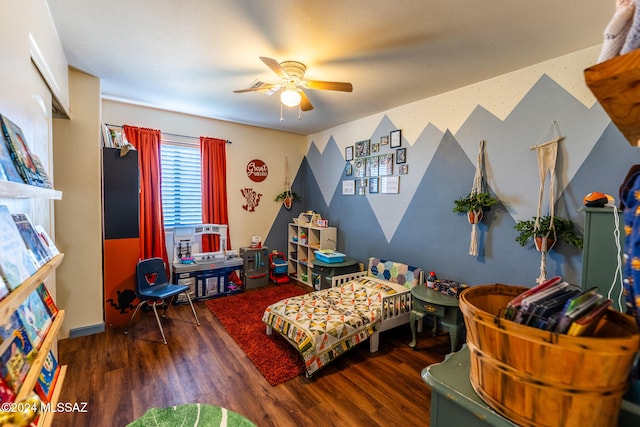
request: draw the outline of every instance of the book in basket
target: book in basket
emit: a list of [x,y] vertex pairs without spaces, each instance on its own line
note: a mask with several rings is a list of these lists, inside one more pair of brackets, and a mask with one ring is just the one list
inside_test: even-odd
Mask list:
[[17,288],[23,282],[36,272],[37,268],[31,255],[25,244],[17,227],[7,207],[0,204],[0,234],[2,237],[0,240],[0,271],[10,290]]

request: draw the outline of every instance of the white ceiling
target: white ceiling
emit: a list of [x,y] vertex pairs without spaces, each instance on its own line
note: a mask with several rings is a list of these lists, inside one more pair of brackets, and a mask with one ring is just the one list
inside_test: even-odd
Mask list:
[[[49,4],[69,65],[100,78],[103,97],[175,111],[306,135],[506,73],[540,62],[602,43],[603,32],[615,9],[615,0],[483,0],[436,1],[421,0],[48,0]],[[298,109],[286,109],[281,122],[279,97],[253,92],[235,94],[232,90],[247,88],[256,80],[277,83],[280,79],[260,59],[261,55],[281,61],[296,60],[307,64],[306,79],[352,82],[353,92],[306,90],[308,97],[315,108],[298,116]]]

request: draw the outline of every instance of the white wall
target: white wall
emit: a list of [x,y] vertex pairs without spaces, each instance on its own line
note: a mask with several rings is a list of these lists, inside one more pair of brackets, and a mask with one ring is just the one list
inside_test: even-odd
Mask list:
[[56,203],[56,244],[65,257],[58,270],[58,304],[66,309],[65,321],[61,330],[61,337],[68,337],[70,331],[80,328],[91,328],[103,323],[101,179],[100,168],[100,83],[97,78],[71,69],[69,74],[71,107],[73,112],[71,120],[63,119],[54,119],[54,171],[56,178],[56,188],[63,192],[63,199]]

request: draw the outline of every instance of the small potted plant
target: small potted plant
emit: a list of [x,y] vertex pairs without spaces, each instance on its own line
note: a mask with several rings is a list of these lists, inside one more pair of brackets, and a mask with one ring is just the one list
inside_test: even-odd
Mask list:
[[287,190],[277,195],[274,201],[283,203],[286,209],[290,209],[292,205],[293,201],[301,200],[300,199],[300,198],[295,192],[288,190]]
[[453,209],[453,213],[466,213],[470,224],[475,224],[481,221],[483,216],[483,212],[489,210],[491,206],[497,203],[497,199],[493,198],[488,192],[483,192],[475,194],[471,193],[464,197],[454,201],[455,205]]
[[[583,239],[576,234],[573,222],[567,219],[556,216],[553,217],[554,231],[550,229],[551,225],[551,215],[540,217],[538,228],[535,230],[535,217],[531,220],[518,221],[514,228],[521,233],[515,239],[521,246],[525,246],[530,240],[533,240],[537,250],[541,252],[544,248],[547,252],[554,246],[557,240],[561,240],[570,245],[581,249],[583,246]],[[547,239],[543,247],[543,240],[546,236]]]

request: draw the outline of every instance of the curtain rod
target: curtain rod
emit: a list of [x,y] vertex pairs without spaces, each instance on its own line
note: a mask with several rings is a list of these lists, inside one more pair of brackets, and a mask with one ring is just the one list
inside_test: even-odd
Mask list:
[[[161,134],[171,136],[184,138],[195,139],[199,140],[201,138],[192,136],[163,132],[161,130]],[[115,125],[107,123],[105,123],[105,125],[122,129],[123,125]],[[227,145],[228,144],[232,144],[232,141],[228,140],[226,140]]]

